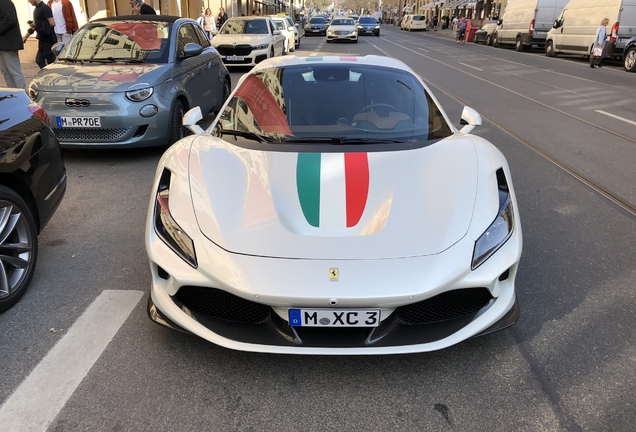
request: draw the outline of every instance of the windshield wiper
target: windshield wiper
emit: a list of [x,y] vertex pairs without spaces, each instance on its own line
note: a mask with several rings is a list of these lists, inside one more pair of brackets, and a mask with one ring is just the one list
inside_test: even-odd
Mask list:
[[217,132],[221,135],[239,136],[248,139],[259,142],[272,142],[276,141],[275,139],[265,136],[246,131],[230,130],[221,129],[221,130]]
[[399,143],[403,141],[392,139],[357,138],[337,137],[299,137],[291,139],[285,139],[285,143],[325,143],[338,145],[355,144],[353,145],[362,144],[372,144]]
[[142,63],[145,61],[140,59],[126,58],[120,58],[108,57],[106,58],[92,58],[87,60],[85,60],[90,62],[107,63],[123,62],[130,63]]
[[64,61],[76,63],[78,62],[82,64],[82,65],[84,64],[84,60],[82,59],[64,58],[59,58],[59,60],[63,60]]

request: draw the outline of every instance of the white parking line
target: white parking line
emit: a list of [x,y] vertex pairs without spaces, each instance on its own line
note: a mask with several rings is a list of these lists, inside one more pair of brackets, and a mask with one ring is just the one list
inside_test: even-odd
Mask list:
[[468,67],[479,71],[484,71],[481,69],[476,67],[460,62],[458,62],[458,63]]
[[426,52],[430,52],[430,51],[423,48],[417,48],[420,50]]
[[78,319],[63,337],[49,352],[30,374],[0,408],[0,430],[8,432],[45,431],[105,349],[142,297],[143,291],[104,290]]
[[595,112],[614,118],[633,125],[636,125],[636,122],[610,113],[606,112],[602,110],[595,110]]
[[309,56],[312,57],[316,56],[320,53],[316,52],[311,53]]

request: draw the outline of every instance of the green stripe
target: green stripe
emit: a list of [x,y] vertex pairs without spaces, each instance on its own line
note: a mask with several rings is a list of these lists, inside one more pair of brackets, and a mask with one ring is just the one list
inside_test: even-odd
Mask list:
[[298,194],[301,207],[307,221],[312,226],[319,227],[320,201],[320,183],[321,153],[299,153],[298,156],[296,177]]

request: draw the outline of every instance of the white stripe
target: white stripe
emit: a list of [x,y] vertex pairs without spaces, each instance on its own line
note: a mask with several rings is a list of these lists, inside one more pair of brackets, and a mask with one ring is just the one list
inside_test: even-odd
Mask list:
[[604,111],[600,110],[596,110],[594,111],[605,115],[622,121],[633,125],[636,125],[636,122],[633,121]]
[[321,153],[320,193],[320,227],[338,228],[342,228],[346,227],[346,206],[345,187],[344,164],[344,153]]
[[482,71],[482,69],[466,64],[467,63],[457,62],[460,64],[476,70],[481,71]]
[[7,432],[45,431],[105,349],[143,295],[143,291],[125,291],[105,290],[100,295],[77,320],[62,339],[55,345],[32,372],[6,401],[0,409],[0,430]]

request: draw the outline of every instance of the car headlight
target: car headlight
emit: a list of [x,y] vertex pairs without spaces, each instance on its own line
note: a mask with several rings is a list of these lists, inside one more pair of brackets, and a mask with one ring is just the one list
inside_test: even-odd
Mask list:
[[197,269],[197,261],[193,241],[179,226],[172,216],[169,209],[169,192],[171,173],[168,169],[164,169],[160,180],[155,202],[154,217],[154,224],[155,231],[161,240],[173,250],[176,254],[193,267]]
[[364,28],[361,26],[357,26],[357,29],[361,30]]
[[153,87],[141,89],[126,91],[125,94],[126,98],[134,102],[138,102],[143,101],[149,98],[154,92]]
[[263,44],[256,46],[253,47],[253,50],[263,50],[268,48],[269,46],[269,44],[265,43],[267,44]]
[[37,89],[33,83],[32,82],[29,86],[28,93],[29,98],[33,101],[35,101],[37,98],[39,94],[39,90]]
[[474,270],[494,254],[511,236],[514,224],[514,216],[512,202],[503,170],[499,169],[497,172],[497,176],[499,196],[499,210],[497,216],[494,221],[476,241],[472,261],[472,270]]
[[378,25],[374,27],[376,28],[374,29],[380,29],[380,26]]

